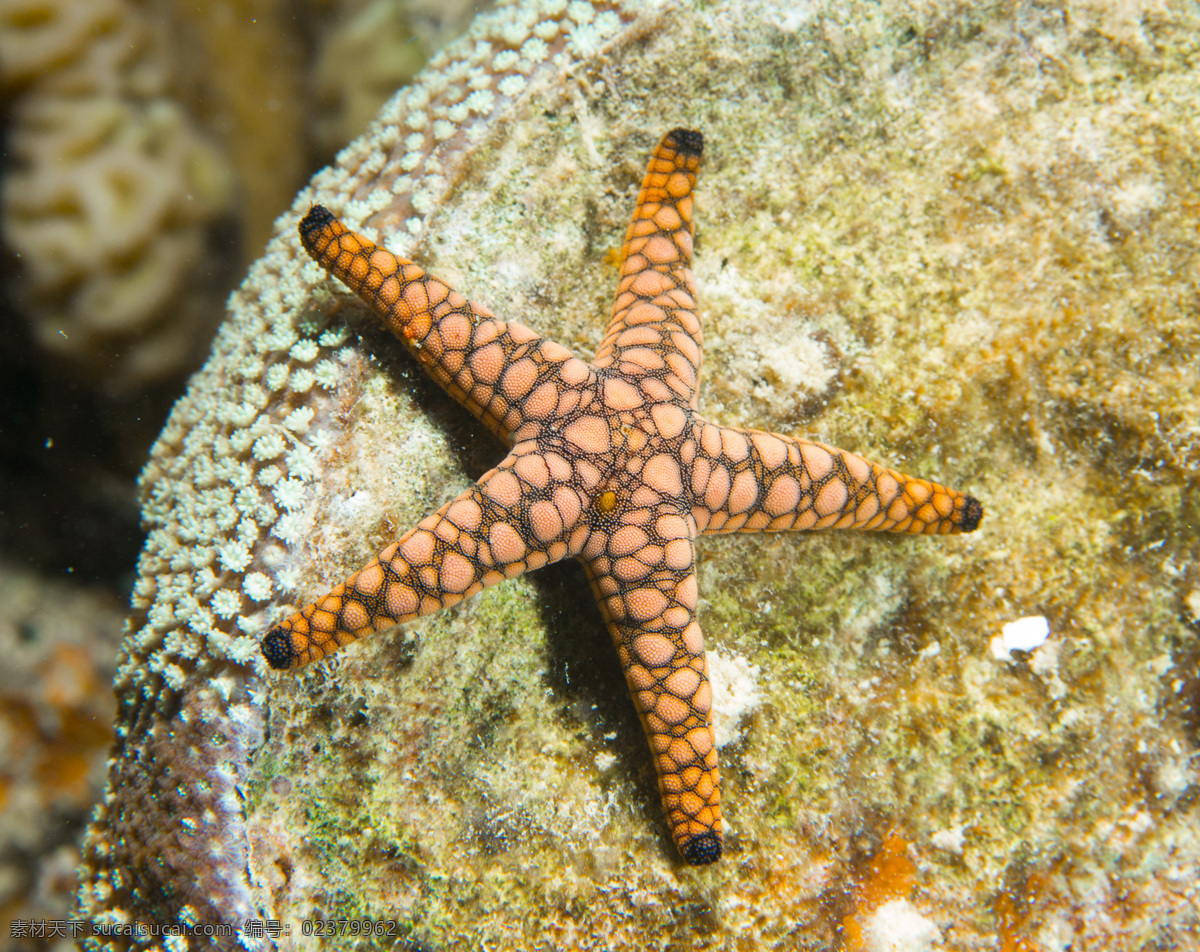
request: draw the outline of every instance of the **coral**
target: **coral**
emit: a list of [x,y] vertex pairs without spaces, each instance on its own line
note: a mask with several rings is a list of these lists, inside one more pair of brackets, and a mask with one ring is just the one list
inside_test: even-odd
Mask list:
[[845,899],[848,908],[841,922],[842,942],[845,949],[859,952],[868,946],[870,940],[868,924],[881,908],[897,902],[907,902],[916,880],[916,866],[906,854],[908,844],[898,832],[892,831],[872,855],[852,869],[850,882]]
[[384,0],[369,0],[357,9],[344,11],[344,22],[324,36],[313,74],[318,115],[314,123],[314,135],[323,148],[334,149],[351,140],[365,130],[381,106],[396,90],[408,84],[427,59],[424,43],[411,27],[409,8]]
[[[192,369],[212,328],[236,259],[259,253],[279,215],[316,162],[362,131],[386,98],[415,74],[431,50],[463,28],[473,6],[460,2],[399,5],[389,0],[291,3],[286,0],[229,0],[200,4],[130,0],[6,0],[0,6],[0,90],[12,96],[10,147],[14,162],[1,197],[3,242],[18,257],[16,301],[32,321],[38,345],[103,388],[127,392]],[[317,48],[312,65],[303,44],[310,33]]]
[[205,4],[170,3],[171,42],[180,55],[176,71],[181,100],[221,144],[236,181],[243,248],[249,260],[258,255],[270,237],[274,220],[289,204],[311,170],[365,130],[384,102],[422,68],[430,51],[467,28],[473,7],[457,0],[422,10],[423,3],[388,0],[222,0]]
[[137,6],[123,0],[16,0],[0,11],[0,84],[21,92],[13,108],[9,147],[14,161],[3,185],[3,240],[20,261],[15,290],[19,305],[34,317],[36,342],[118,390],[180,372],[211,329],[210,314],[201,298],[213,269],[202,268],[207,230],[226,211],[231,195],[221,155],[168,95],[168,72],[158,33]]
[[[0,925],[6,937],[11,937],[10,920],[68,919],[79,853],[78,838],[102,786],[114,707],[107,685],[113,674],[113,656],[122,631],[121,612],[114,599],[40,579],[6,559],[0,563],[0,603],[5,606],[0,622],[0,652],[5,660],[0,679]],[[26,948],[11,940],[7,947]]]
[[0,85],[8,87],[31,83],[53,70],[59,69],[82,56],[93,38],[120,28],[128,12],[122,0],[94,0],[88,4],[74,0],[6,0],[0,8]]
[[273,220],[285,209],[316,164],[308,144],[315,121],[308,93],[310,69],[302,36],[312,19],[310,3],[295,3],[290,0],[215,0],[205,3],[165,3],[167,26],[165,31],[175,52],[175,84],[179,100],[220,145],[236,188],[240,241],[236,250],[242,263],[258,256],[270,236]]
[[[793,4],[683,3],[643,20],[587,3],[502,6],[385,107],[377,124],[303,191],[238,293],[208,363],[173,414],[142,480],[149,537],[118,683],[117,743],[108,789],[86,841],[81,909],[97,921],[268,918],[389,917],[430,947],[665,949],[832,947],[838,923],[861,910],[864,946],[889,923],[920,943],[941,932],[944,947],[1127,949],[1194,945],[1198,928],[1196,629],[1188,612],[1196,586],[1195,375],[1200,258],[1193,240],[1200,142],[1195,11],[1093,2],[1087,8],[841,4],[837,17]],[[847,538],[717,540],[701,553],[702,616],[714,649],[757,674],[758,704],[724,750],[730,806],[727,860],[702,874],[676,866],[656,829],[651,773],[598,617],[577,596],[580,579],[559,568],[496,587],[463,606],[356,647],[294,682],[266,683],[255,650],[269,624],[346,574],[395,532],[464,487],[498,457],[299,250],[294,224],[317,199],[383,245],[402,248],[473,298],[585,351],[598,344],[611,264],[644,155],[663,125],[702,128],[714,158],[697,199],[699,288],[744,284],[764,289],[741,311],[731,290],[701,302],[705,318],[705,415],[854,445],[906,468],[959,472],[996,516],[980,535],[939,548]],[[870,909],[834,901],[881,878],[862,873],[892,830],[902,830],[912,877]],[[1050,629],[1042,645],[993,657],[991,643],[1011,621],[1041,615]],[[815,385],[787,401],[774,352],[789,349],[815,368]]]

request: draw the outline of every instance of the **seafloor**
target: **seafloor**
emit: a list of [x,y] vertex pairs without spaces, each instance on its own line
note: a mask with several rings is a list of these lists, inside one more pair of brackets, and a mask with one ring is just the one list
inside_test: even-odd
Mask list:
[[[265,915],[289,924],[296,948],[348,946],[301,936],[303,919],[392,919],[424,949],[856,949],[1149,950],[1200,946],[1198,422],[1200,318],[1200,13],[1195,4],[727,4],[684,5],[519,105],[469,151],[446,198],[426,216],[418,258],[464,293],[586,355],[599,343],[615,278],[614,261],[649,149],[673,125],[702,129],[707,145],[697,198],[696,276],[706,340],[700,411],[713,420],[818,438],[977,494],[987,511],[977,534],[945,539],[829,534],[711,539],[701,544],[701,619],[724,691],[723,801],[729,828],[725,858],[708,870],[683,868],[668,838],[643,737],[581,570],[572,562],[491,589],[459,607],[356,646],[299,676],[247,681],[267,717],[264,743],[242,765],[250,898]],[[340,364],[355,381],[313,425],[321,468],[302,507],[310,531],[288,543],[300,576],[260,617],[315,596],[495,462],[502,450],[332,283],[307,270],[320,289],[308,309],[352,326]],[[1003,626],[1028,615],[1047,619],[1050,639],[1031,651],[1001,651]],[[295,251],[287,215],[271,255]],[[368,161],[352,186],[370,193]],[[233,639],[261,635],[250,622]]]

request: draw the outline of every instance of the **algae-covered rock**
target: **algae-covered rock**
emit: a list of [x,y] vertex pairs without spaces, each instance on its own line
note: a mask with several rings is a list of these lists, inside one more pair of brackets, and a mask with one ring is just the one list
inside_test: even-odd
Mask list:
[[[301,195],[239,293],[210,359],[171,419],[143,479],[150,536],[119,688],[118,743],[107,800],[91,830],[81,906],[104,921],[276,919],[300,947],[346,948],[347,939],[311,936],[314,921],[377,919],[430,949],[930,948],[1109,949],[1177,947],[1196,937],[1200,844],[1197,828],[1197,503],[1200,257],[1196,244],[1200,17],[1175,7],[730,3],[642,11],[577,3],[503,7],[385,109],[376,125]],[[819,438],[971,491],[988,510],[979,533],[948,539],[829,534],[719,538],[701,544],[701,619],[736,715],[721,751],[727,855],[705,871],[682,867],[667,834],[639,726],[581,571],[565,564],[489,590],[458,607],[356,645],[298,677],[268,677],[256,644],[273,619],[318,595],[494,463],[501,448],[433,385],[348,294],[300,251],[294,222],[317,200],[475,299],[587,355],[600,341],[615,280],[613,264],[650,147],[673,125],[702,129],[708,143],[698,191],[696,276],[707,343],[699,409],[713,420]],[[1030,651],[1007,649],[1003,626],[1031,615],[1048,637]],[[395,938],[372,936],[361,947],[394,948]]]

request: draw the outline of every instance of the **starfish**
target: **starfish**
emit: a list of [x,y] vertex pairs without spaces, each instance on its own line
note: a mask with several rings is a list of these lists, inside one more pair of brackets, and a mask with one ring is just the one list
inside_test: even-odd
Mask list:
[[711,693],[697,606],[695,539],[702,534],[835,528],[938,534],[974,531],[982,519],[982,505],[972,496],[898,472],[823,443],[707,422],[696,409],[702,339],[690,266],[693,243],[693,193],[703,148],[701,133],[677,128],[665,136],[652,155],[625,240],[616,298],[605,338],[591,364],[518,323],[502,321],[405,258],[397,257],[350,230],[326,209],[315,204],[298,225],[303,246],[316,260],[365,300],[440,385],[511,447],[506,458],[471,487],[379,552],[375,559],[325,596],[271,628],[260,647],[271,668],[291,669],[313,662],[367,634],[445,608],[493,584],[569,556],[581,560],[611,635],[652,752],[664,807],[676,846],[686,863],[703,866],[719,859],[723,844],[717,756],[711,722]]

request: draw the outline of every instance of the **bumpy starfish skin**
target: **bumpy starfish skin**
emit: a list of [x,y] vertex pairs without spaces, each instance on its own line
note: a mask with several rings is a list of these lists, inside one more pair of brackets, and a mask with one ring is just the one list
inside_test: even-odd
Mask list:
[[500,321],[412,263],[376,246],[315,205],[299,225],[304,248],[369,304],[446,390],[512,447],[506,458],[472,487],[380,552],[375,560],[324,597],[273,627],[261,647],[272,668],[288,669],[312,662],[367,634],[446,607],[494,583],[571,555],[583,563],[612,637],[652,750],[665,809],[679,853],[691,864],[710,864],[722,854],[718,760],[710,720],[711,696],[697,608],[694,539],[700,533],[846,528],[941,534],[973,531],[982,519],[982,505],[971,496],[882,467],[851,453],[808,440],[709,424],[696,411],[702,340],[691,271],[693,192],[703,144],[701,133],[678,129],[667,134],[652,156],[623,249],[618,290],[607,334],[591,365],[519,324]]

